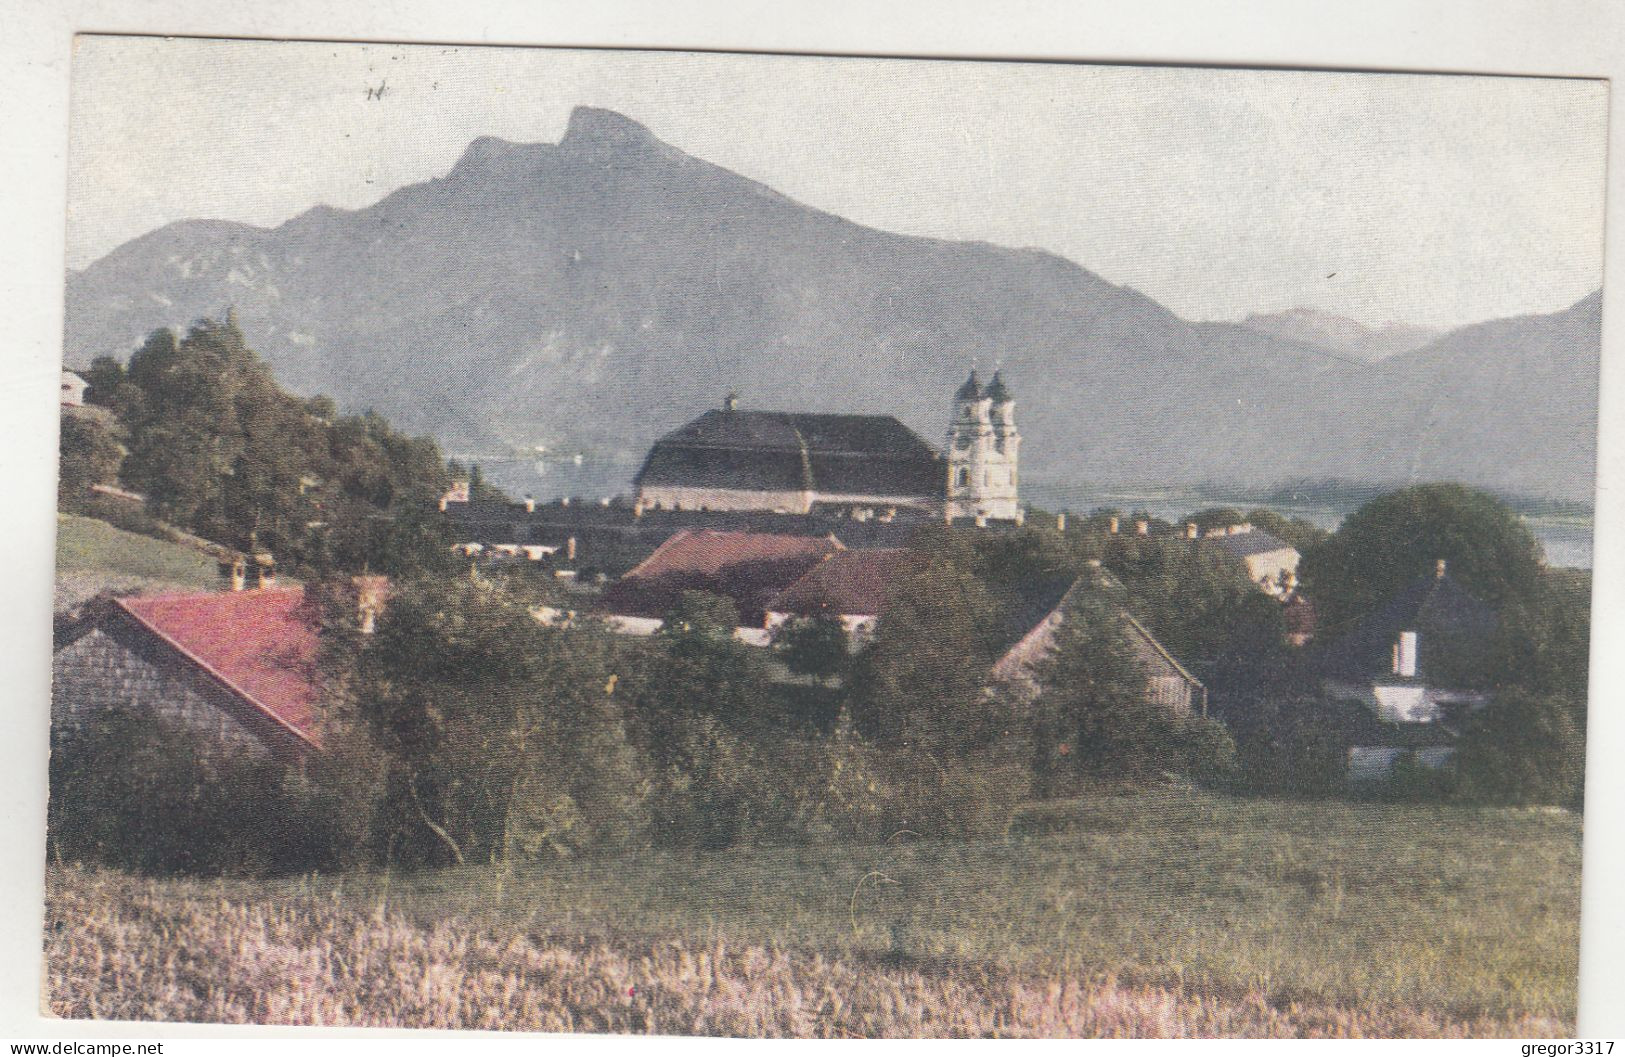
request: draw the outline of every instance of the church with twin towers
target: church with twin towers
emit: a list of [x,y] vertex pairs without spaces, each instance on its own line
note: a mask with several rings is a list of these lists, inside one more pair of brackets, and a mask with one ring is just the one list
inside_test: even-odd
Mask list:
[[974,369],[949,402],[946,450],[939,450],[893,416],[774,411],[742,408],[736,395],[656,441],[635,479],[636,509],[800,514],[833,513],[862,518],[930,517],[978,525],[1022,523],[1018,468],[1021,437],[1015,421],[1015,400],[999,371],[984,385]]

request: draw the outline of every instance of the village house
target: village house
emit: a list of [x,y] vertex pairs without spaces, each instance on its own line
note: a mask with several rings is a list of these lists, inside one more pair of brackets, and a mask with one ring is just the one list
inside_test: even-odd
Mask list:
[[1039,671],[1043,661],[1053,650],[1061,627],[1083,599],[1092,596],[1105,599],[1124,633],[1136,667],[1145,676],[1148,701],[1180,713],[1207,715],[1207,694],[1205,686],[1185,668],[1118,600],[1123,586],[1095,562],[1087,572],[1071,584],[1049,612],[1006,651],[992,669],[992,684],[1019,702],[1031,703],[1040,693]]
[[[1198,546],[1227,564],[1237,568],[1260,590],[1273,597],[1284,598],[1292,595],[1296,587],[1297,570],[1301,555],[1291,545],[1249,523],[1215,527],[1200,536]],[[1188,523],[1185,530],[1187,538],[1198,539],[1198,531],[1195,523]]]
[[[218,752],[270,757],[295,764],[322,746],[319,713],[319,608],[303,587],[247,586],[236,579],[233,590],[97,599],[57,627],[53,661],[53,729],[73,730],[109,710],[124,709],[170,718],[201,734]],[[359,631],[370,633],[386,599],[387,583],[382,576],[355,577],[352,586]]]
[[217,750],[296,761],[319,747],[316,680],[317,628],[301,587],[103,599],[88,606],[78,620],[59,631],[53,658],[53,728],[70,731],[108,710],[127,709],[176,720],[206,736]]
[[755,645],[769,644],[768,609],[775,598],[820,562],[845,548],[834,536],[818,537],[686,529],[676,533],[605,592],[594,607],[612,627],[627,634],[653,634],[686,592],[699,591],[728,598],[735,604],[740,619],[736,637]]
[[849,637],[856,643],[871,635],[897,581],[923,566],[925,559],[921,553],[903,548],[877,548],[865,550],[841,550],[827,556],[782,592],[768,605],[766,627],[771,632],[794,619],[824,617],[838,620]]
[[1440,560],[1432,576],[1419,578],[1322,650],[1315,660],[1325,694],[1334,700],[1358,704],[1368,722],[1348,751],[1349,780],[1359,782],[1385,778],[1401,755],[1409,752],[1423,766],[1442,767],[1452,758],[1463,718],[1488,700],[1482,692],[1459,685],[1447,662],[1450,654],[1464,655],[1485,644],[1499,624],[1496,612],[1449,577],[1446,563]]
[[[703,591],[732,599],[741,617],[734,638],[751,645],[769,647],[778,628],[795,618],[824,616],[838,619],[855,647],[872,633],[897,583],[927,563],[927,555],[901,548],[847,549],[836,539],[703,531],[679,533],[602,596],[596,607],[612,627],[627,634],[653,635],[686,591]],[[1057,630],[1077,600],[1088,592],[1120,587],[1098,565],[1080,578],[1056,578],[1022,585],[1007,603],[1006,648],[989,672],[989,685],[1029,700],[1038,693],[1037,665],[1053,647]],[[1206,689],[1127,610],[1116,604],[1116,611],[1139,668],[1146,674],[1148,700],[1179,711],[1206,714]],[[552,622],[568,615],[549,608],[538,616]]]

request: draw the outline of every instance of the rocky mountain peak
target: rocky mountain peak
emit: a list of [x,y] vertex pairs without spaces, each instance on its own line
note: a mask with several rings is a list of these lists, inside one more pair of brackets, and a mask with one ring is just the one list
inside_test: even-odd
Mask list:
[[615,111],[583,105],[572,109],[565,134],[559,145],[564,148],[578,148],[586,146],[610,147],[641,146],[656,142],[656,138],[647,127]]

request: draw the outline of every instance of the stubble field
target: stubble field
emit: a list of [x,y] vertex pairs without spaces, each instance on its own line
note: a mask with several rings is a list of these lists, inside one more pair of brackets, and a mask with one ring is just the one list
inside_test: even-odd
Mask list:
[[743,849],[715,854],[660,853],[543,865],[268,881],[156,881],[62,865],[49,870],[46,920],[47,1004],[60,1017],[681,1034],[832,1036],[1562,1035],[1574,1030],[1581,825],[1572,815],[1433,807],[1256,801],[1172,791],[1047,805],[984,841],[932,842],[901,835],[889,845]]

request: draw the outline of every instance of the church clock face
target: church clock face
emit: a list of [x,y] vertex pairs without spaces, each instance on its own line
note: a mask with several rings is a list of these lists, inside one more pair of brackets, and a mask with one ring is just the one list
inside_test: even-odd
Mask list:
[[962,436],[957,439],[955,446],[957,449],[963,451],[968,449],[971,444],[971,438],[964,436]]

